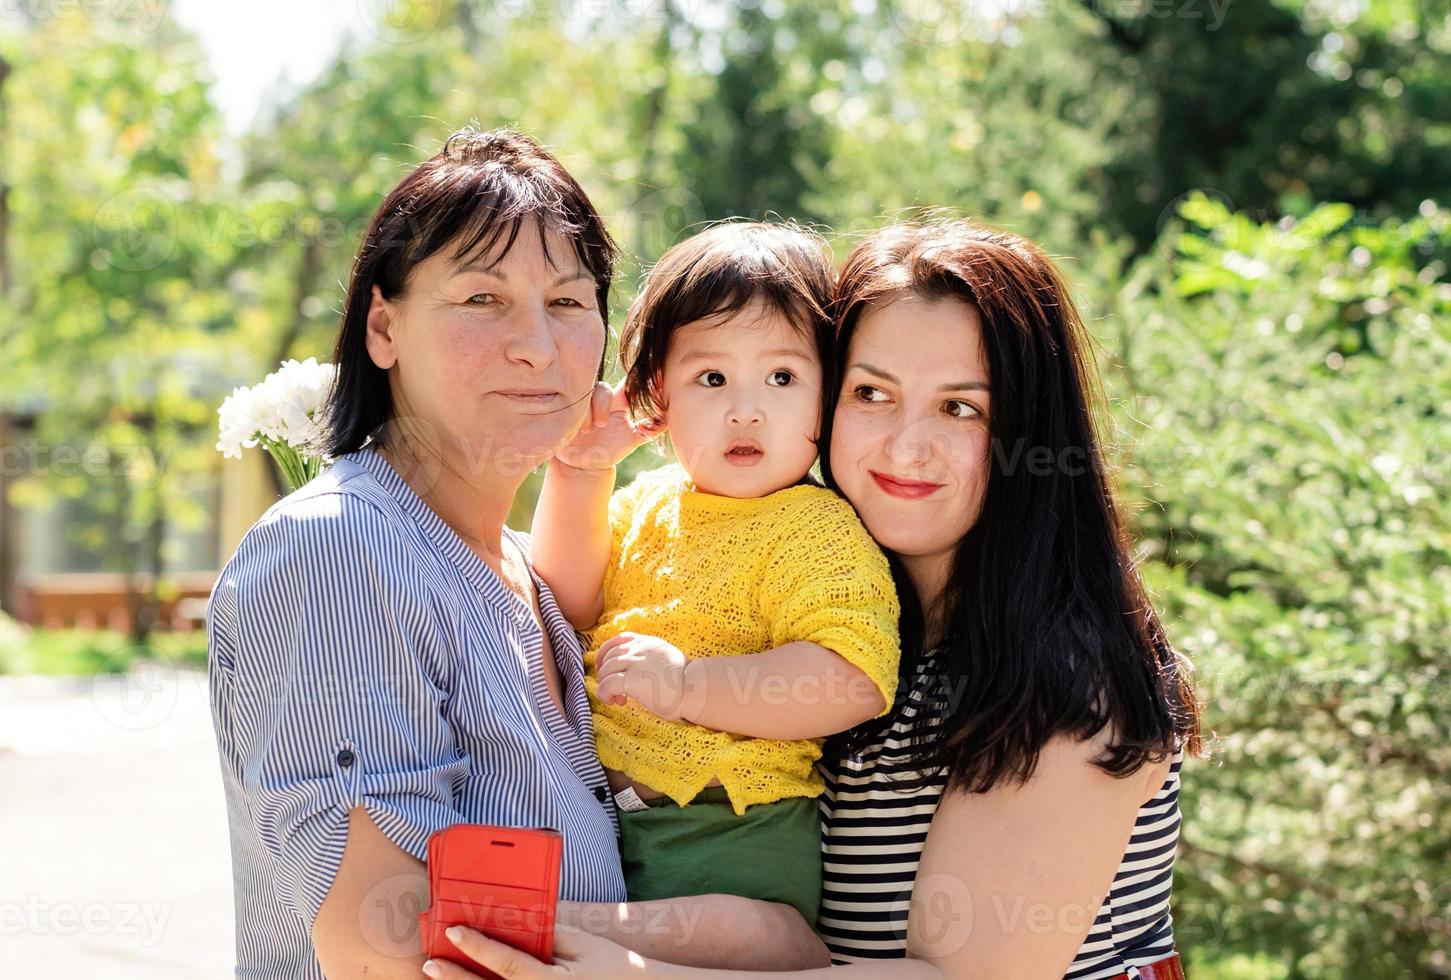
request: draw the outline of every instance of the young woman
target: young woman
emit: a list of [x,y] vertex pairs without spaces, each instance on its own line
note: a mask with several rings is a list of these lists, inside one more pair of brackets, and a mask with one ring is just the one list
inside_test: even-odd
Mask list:
[[[836,396],[821,449],[825,477],[849,500],[891,560],[902,602],[903,691],[891,713],[835,739],[824,758],[822,939],[840,966],[820,976],[1074,978],[1181,977],[1168,914],[1178,818],[1179,763],[1198,748],[1197,712],[1185,665],[1174,654],[1147,600],[1120,525],[1093,420],[1094,377],[1081,324],[1058,272],[1038,247],[1016,236],[957,223],[891,226],[863,241],[847,260],[838,284]],[[460,948],[505,977],[752,976],[756,973],[681,969],[567,928],[558,934],[556,964],[547,967],[467,929],[460,931]],[[451,963],[426,964],[430,977],[468,977]]]
[[[712,894],[616,910],[625,897],[613,804],[595,750],[578,638],[529,564],[529,539],[504,525],[521,483],[587,424],[609,424],[609,389],[600,384],[614,246],[579,183],[550,155],[519,133],[464,131],[403,179],[382,202],[357,256],[335,354],[339,376],[328,407],[330,469],[259,518],[221,574],[208,607],[211,699],[231,828],[237,919],[237,975],[252,978],[417,977],[421,966],[416,915],[429,898],[422,860],[430,834],[457,822],[557,827],[564,835],[561,918],[584,915],[657,957],[711,962],[737,948],[749,962],[821,962],[820,945],[793,908]],[[741,947],[734,940],[741,930],[761,936],[764,945]]]

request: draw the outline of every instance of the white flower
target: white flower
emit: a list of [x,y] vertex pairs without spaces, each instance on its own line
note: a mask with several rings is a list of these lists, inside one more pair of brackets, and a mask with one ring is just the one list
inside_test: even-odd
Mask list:
[[216,448],[226,456],[240,459],[242,449],[257,446],[260,436],[288,446],[307,456],[320,456],[324,433],[317,415],[335,377],[335,365],[319,364],[314,357],[304,361],[288,360],[260,383],[249,388],[236,388],[219,409],[220,438]]
[[241,459],[242,449],[257,446],[257,441],[254,437],[258,429],[254,414],[255,393],[253,388],[237,387],[224,401],[218,412],[220,437],[216,447],[225,457]]

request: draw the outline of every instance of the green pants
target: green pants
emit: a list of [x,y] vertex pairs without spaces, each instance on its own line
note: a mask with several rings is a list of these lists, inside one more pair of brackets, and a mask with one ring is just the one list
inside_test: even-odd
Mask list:
[[821,848],[819,808],[815,797],[798,797],[747,807],[744,815],[736,816],[722,787],[707,787],[683,809],[667,796],[648,802],[649,810],[618,811],[621,834],[620,848],[629,901],[641,901],[713,893],[723,893],[790,904],[798,909],[809,926],[816,924],[821,894]]

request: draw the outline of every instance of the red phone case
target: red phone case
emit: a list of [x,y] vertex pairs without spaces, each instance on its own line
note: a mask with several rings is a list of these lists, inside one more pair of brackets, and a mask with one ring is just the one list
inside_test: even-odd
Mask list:
[[425,954],[432,959],[447,959],[491,980],[499,975],[481,966],[457,949],[444,933],[453,924],[464,924],[548,963],[552,962],[554,926],[562,858],[562,835],[549,828],[514,828],[461,823],[438,831],[429,838],[427,865],[432,905],[419,916],[421,937]]

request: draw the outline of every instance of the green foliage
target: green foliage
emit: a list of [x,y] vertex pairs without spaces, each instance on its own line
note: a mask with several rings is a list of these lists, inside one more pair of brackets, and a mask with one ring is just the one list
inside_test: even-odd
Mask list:
[[1445,281],[1445,258],[1451,250],[1451,212],[1430,207],[1411,221],[1360,225],[1349,207],[1325,204],[1301,220],[1259,225],[1203,196],[1182,207],[1183,227],[1169,229],[1164,254],[1147,256],[1113,292],[1109,334],[1118,368],[1110,374],[1122,451],[1121,485],[1130,500],[1147,573],[1177,643],[1198,666],[1207,728],[1217,733],[1214,764],[1191,767],[1184,787],[1188,824],[1178,892],[1180,934],[1187,947],[1273,955],[1296,976],[1383,978],[1442,971],[1451,921],[1446,835],[1451,809],[1445,789],[1451,753],[1451,511],[1446,494],[1451,474],[1451,285]]
[[124,634],[108,630],[49,630],[37,629],[15,634],[0,633],[0,674],[92,675],[125,673],[144,662],[161,662],[173,667],[205,668],[207,654],[205,632],[155,633],[144,643],[138,644]]

